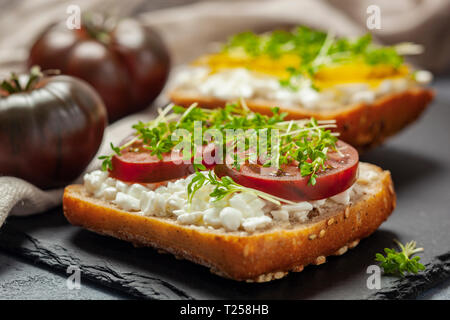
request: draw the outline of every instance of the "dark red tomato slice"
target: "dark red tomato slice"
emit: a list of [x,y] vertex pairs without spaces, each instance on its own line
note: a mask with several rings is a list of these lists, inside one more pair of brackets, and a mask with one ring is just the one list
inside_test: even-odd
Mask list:
[[188,163],[183,163],[181,155],[172,157],[171,153],[164,154],[161,161],[156,155],[152,156],[148,150],[134,145],[121,151],[121,156],[114,155],[112,159],[113,170],[110,172],[111,176],[117,179],[129,182],[152,183],[184,177],[194,172],[191,161]]
[[231,177],[236,183],[265,192],[284,199],[298,202],[301,201],[318,200],[330,197],[346,190],[356,181],[358,168],[359,159],[357,151],[349,145],[339,140],[337,146],[341,154],[334,152],[329,152],[327,163],[328,169],[317,174],[316,185],[312,185],[308,184],[310,176],[302,177],[298,168],[295,164],[282,166],[280,171],[274,168],[267,168],[257,164],[247,164],[241,165],[239,171],[231,165],[226,164],[216,165],[214,169],[216,174],[220,177],[225,176]]
[[[150,155],[150,151],[142,147],[141,143],[135,143],[130,147],[125,149],[121,152],[122,156],[114,156],[112,159],[113,170],[110,172],[111,176],[117,179],[129,182],[150,183],[158,182],[180,178],[183,178],[194,172],[192,164],[194,157],[187,163],[183,163],[181,153],[172,157],[171,153],[164,154],[162,161],[156,156]],[[212,143],[202,147],[202,162],[208,170],[214,168],[215,145]],[[122,144],[126,143],[131,138],[131,136],[122,142]],[[205,159],[210,160],[205,162]]]

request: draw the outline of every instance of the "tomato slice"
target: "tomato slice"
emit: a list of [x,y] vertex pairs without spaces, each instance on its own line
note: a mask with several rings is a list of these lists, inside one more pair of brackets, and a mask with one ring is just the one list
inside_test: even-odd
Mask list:
[[[163,154],[163,160],[159,159],[155,154],[153,157],[148,149],[143,148],[143,144],[138,142],[121,151],[121,156],[113,155],[112,162],[113,168],[110,172],[111,176],[122,181],[142,183],[149,183],[160,182],[180,178],[184,178],[194,172],[192,163],[194,159],[193,156],[188,163],[184,163],[182,159],[182,154],[176,154],[172,157],[172,153]],[[214,165],[215,145],[212,143],[202,147],[200,152],[203,153],[202,162],[208,169],[212,169]],[[121,143],[125,143],[131,138],[127,138]],[[205,159],[210,159],[212,157],[212,161],[205,162]],[[208,154],[209,158],[205,157]]]
[[110,173],[111,176],[122,181],[144,183],[152,183],[184,177],[194,172],[191,162],[187,163],[183,163],[181,155],[172,157],[171,153],[163,154],[163,160],[159,159],[156,155],[151,155],[150,151],[138,145],[134,144],[131,146],[121,151],[121,156],[115,155],[112,159],[112,164],[113,168]]
[[318,200],[330,197],[346,190],[356,181],[358,168],[359,159],[357,151],[349,145],[339,140],[336,146],[341,153],[333,152],[329,152],[326,164],[329,167],[324,171],[318,173],[315,186],[308,184],[310,177],[308,176],[302,177],[296,164],[286,165],[282,166],[280,171],[274,168],[267,168],[257,164],[244,164],[240,166],[240,170],[238,170],[231,165],[225,164],[216,165],[214,169],[215,173],[220,177],[227,176],[231,177],[235,182],[244,186],[262,191],[284,199],[298,202],[301,201]]

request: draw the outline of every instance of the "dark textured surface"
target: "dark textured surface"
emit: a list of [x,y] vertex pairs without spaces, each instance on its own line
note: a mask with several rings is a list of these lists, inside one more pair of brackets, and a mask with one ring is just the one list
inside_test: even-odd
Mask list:
[[[68,246],[64,246],[52,242],[45,241],[41,241],[12,227],[10,227],[0,234],[1,247],[11,252],[32,260],[58,271],[65,272],[69,266],[75,266],[80,269],[82,277],[93,282],[101,284],[114,289],[117,288],[121,291],[139,298],[166,299],[190,299],[190,296],[170,283],[155,277],[132,271],[126,271],[109,264],[106,260],[88,259],[79,255],[73,248],[67,249]],[[60,216],[53,214],[50,219],[60,220]]]
[[436,285],[450,278],[450,253],[437,257],[427,265],[425,271],[418,274],[412,275],[408,275],[393,282],[389,288],[385,288],[378,291],[368,298],[371,299],[406,299],[417,298],[421,294],[432,288]]
[[[7,251],[58,270],[63,274],[68,264],[78,264],[85,279],[108,286],[116,292],[125,292],[131,296],[163,299],[170,298],[197,299],[201,298],[270,299],[308,299],[415,298],[427,298],[427,289],[442,283],[443,291],[448,284],[450,244],[450,211],[448,203],[450,192],[450,128],[448,124],[450,117],[450,80],[444,79],[436,82],[437,96],[435,102],[418,123],[410,127],[381,147],[365,155],[362,160],[377,164],[392,172],[398,197],[397,209],[389,220],[374,234],[361,242],[359,246],[340,257],[333,257],[324,265],[307,267],[303,272],[291,274],[284,279],[263,284],[238,283],[212,275],[206,268],[184,261],[177,260],[170,255],[163,255],[150,248],[136,248],[125,242],[95,234],[70,225],[65,221],[60,209],[36,217],[24,218],[10,218],[0,232],[0,246]],[[421,255],[423,263],[427,264],[427,271],[422,274],[399,279],[392,277],[382,277],[382,287],[380,291],[369,290],[366,286],[368,265],[374,264],[374,255],[385,247],[393,247],[393,238],[404,242],[414,240],[426,250]],[[43,291],[47,298],[54,298],[52,291]]]
[[450,278],[448,278],[448,279],[444,281],[430,289],[420,294],[417,298],[419,300],[450,300]]
[[[134,248],[131,244],[111,238],[98,235],[68,224],[58,210],[41,216],[38,224],[36,217],[9,219],[7,223],[0,231],[0,247],[10,252],[57,269],[64,273],[68,265],[76,265],[80,267],[83,278],[96,281],[139,297],[156,298],[186,298],[186,294],[195,299],[206,298],[232,298],[241,299],[256,298],[260,299],[343,298],[351,299],[366,296],[371,292],[366,288],[366,267],[373,263],[373,257],[378,248],[389,245],[393,236],[390,232],[380,231],[343,256],[330,258],[326,264],[319,267],[310,266],[300,273],[293,273],[284,279],[264,284],[253,284],[241,283],[223,279],[210,273],[207,269],[184,260],[177,260],[172,255],[160,254],[150,248]],[[181,294],[172,290],[164,284],[176,286]],[[383,287],[391,280],[385,277]],[[160,281],[148,281],[154,277]]]
[[36,300],[52,298],[57,299],[94,299],[98,300],[111,299],[126,299],[130,296],[117,292],[113,292],[102,286],[94,285],[83,278],[81,280],[79,289],[69,289],[66,283],[67,279],[67,275],[55,272],[49,268],[30,263],[30,260],[13,255],[4,252],[0,252],[0,299],[14,300],[19,299]]

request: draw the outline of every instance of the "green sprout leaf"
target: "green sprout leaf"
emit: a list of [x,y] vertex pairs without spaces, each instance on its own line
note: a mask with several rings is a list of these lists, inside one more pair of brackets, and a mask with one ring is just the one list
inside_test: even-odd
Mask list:
[[203,172],[197,171],[189,184],[187,188],[188,194],[188,204],[192,203],[194,195],[204,186],[208,184],[214,186],[213,191],[208,195],[216,202],[228,197],[237,192],[249,193],[278,205],[282,203],[294,204],[294,202],[277,197],[258,190],[245,187],[235,182],[231,177],[225,176],[219,178],[213,171]]
[[[201,123],[201,129],[204,133],[209,129],[215,129],[222,133],[223,141],[217,141],[224,149],[225,154],[227,146],[238,147],[240,155],[233,153],[234,166],[238,171],[243,160],[247,161],[250,153],[259,151],[262,146],[269,152],[278,155],[262,163],[266,167],[274,167],[278,169],[282,165],[298,162],[298,166],[302,176],[310,176],[309,184],[315,185],[318,172],[326,169],[327,151],[336,149],[337,136],[328,129],[336,126],[334,121],[300,120],[285,121],[286,114],[277,107],[271,108],[272,116],[264,115],[250,111],[243,101],[236,103],[229,103],[223,108],[212,110],[200,108],[195,103],[188,108],[172,105],[160,111],[160,115],[154,120],[145,123],[140,121],[131,127],[135,130],[133,139],[122,145],[118,146],[110,144],[111,154],[98,157],[102,162],[102,169],[106,171],[113,170],[112,159],[114,155],[120,156],[125,148],[130,148],[134,152],[148,152],[159,159],[163,159],[164,154],[170,153],[179,142],[172,140],[172,134],[178,129],[186,130],[190,136],[190,150],[196,150],[197,146],[194,140],[196,124]],[[262,139],[262,144],[258,144],[257,149],[249,151],[250,143],[246,130],[267,130],[267,139]],[[272,146],[272,130],[277,130],[280,134],[280,139]],[[226,132],[230,129],[237,133],[230,142]],[[206,170],[199,165],[195,165],[196,171]],[[201,140],[203,145],[208,142]],[[245,143],[237,143],[238,140]],[[258,132],[259,138],[262,135]]]
[[420,271],[425,270],[425,266],[419,262],[420,258],[417,256],[413,257],[413,255],[424,250],[423,248],[416,248],[416,242],[412,241],[403,245],[398,240],[394,240],[401,250],[402,251],[398,252],[393,249],[387,248],[384,249],[385,255],[378,253],[376,254],[375,259],[376,261],[380,262],[380,266],[383,268],[385,274],[390,274],[398,276],[403,276],[408,273],[416,274]]

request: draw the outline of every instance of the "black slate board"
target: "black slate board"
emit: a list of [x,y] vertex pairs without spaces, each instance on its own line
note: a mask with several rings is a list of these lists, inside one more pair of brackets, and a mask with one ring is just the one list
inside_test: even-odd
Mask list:
[[[450,79],[440,79],[435,86],[437,93],[436,100],[420,121],[397,136],[381,147],[365,155],[362,160],[374,163],[392,171],[398,198],[397,208],[392,217],[372,236],[362,241],[359,246],[340,257],[331,257],[325,265],[307,267],[302,273],[293,273],[284,279],[262,284],[238,283],[212,275],[206,268],[159,253],[149,248],[136,248],[125,242],[95,234],[70,225],[65,221],[60,208],[40,216],[27,218],[10,218],[0,231],[0,247],[9,251],[65,273],[67,265],[80,265],[83,278],[140,298],[165,299],[222,299],[226,298],[241,299],[357,299],[414,298],[429,288],[450,277],[450,166]],[[414,239],[426,249],[421,259],[428,266],[425,273],[400,279],[383,276],[381,290],[369,290],[366,285],[368,275],[365,269],[374,262],[374,255],[385,247],[392,247],[394,238],[404,242]]]
[[70,291],[67,286],[67,274],[57,272],[48,267],[41,265],[35,265],[28,259],[4,252],[0,250],[0,300],[31,300],[60,299],[64,300],[83,299],[94,300],[128,299],[131,297],[118,291],[112,291],[102,285],[95,284],[91,282],[83,281],[79,289],[74,288]]

